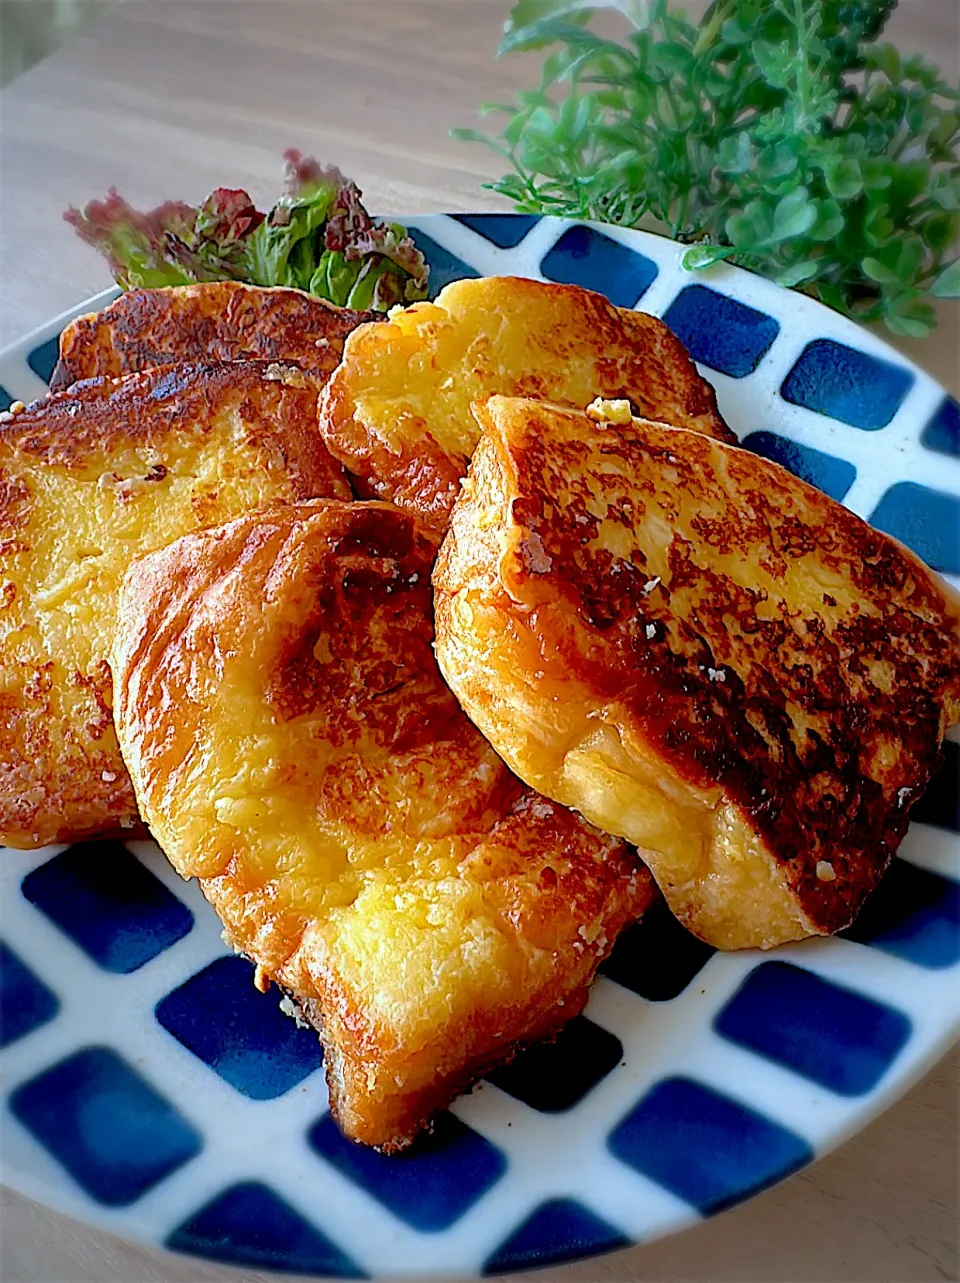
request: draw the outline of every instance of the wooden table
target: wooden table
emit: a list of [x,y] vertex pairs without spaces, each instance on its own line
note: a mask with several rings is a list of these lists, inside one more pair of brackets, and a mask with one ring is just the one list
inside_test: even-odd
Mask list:
[[[387,211],[459,210],[504,206],[479,184],[501,172],[495,156],[447,137],[450,125],[474,123],[475,104],[533,82],[537,62],[530,56],[492,59],[507,0],[129,0],[128,4],[0,94],[0,347],[108,283],[101,262],[59,221],[62,209],[117,186],[135,204],[175,196],[198,201],[218,182],[245,186],[266,203],[278,189],[281,152],[292,145],[337,163],[360,183],[371,208]],[[575,1280],[705,1280],[734,1283],[899,1282],[957,1278],[958,1150],[957,1056],[947,1059],[893,1109],[834,1154],[776,1189],[680,1237],[537,1275],[545,1283],[571,1283]],[[0,1279],[6,1283],[136,1283],[265,1278],[224,1270],[119,1243],[8,1193],[0,1204]],[[889,35],[903,47],[924,51],[957,76],[958,12],[955,0],[902,0]],[[943,325],[936,338],[902,348],[960,394],[957,308],[943,307]]]

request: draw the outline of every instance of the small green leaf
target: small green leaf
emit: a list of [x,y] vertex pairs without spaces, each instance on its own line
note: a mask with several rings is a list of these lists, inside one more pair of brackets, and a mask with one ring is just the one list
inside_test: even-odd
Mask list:
[[903,315],[896,312],[887,312],[884,317],[884,321],[888,329],[895,334],[905,337],[920,339],[927,337],[933,327],[933,323],[913,317]]
[[932,88],[938,78],[939,68],[928,62],[919,54],[910,54],[902,59],[902,74],[905,78],[921,80],[928,88]]
[[724,41],[734,45],[744,45],[749,43],[753,37],[753,33],[738,22],[736,18],[730,18],[722,24],[721,35]]
[[649,26],[651,16],[649,0],[590,0],[516,0],[504,27],[504,35],[500,48],[501,53],[517,49],[532,50],[549,43],[550,39],[544,32],[544,22],[553,19],[564,19],[570,21],[585,21],[596,8],[619,9],[639,31]]
[[835,284],[827,282],[820,282],[817,287],[817,293],[819,298],[825,305],[845,314],[849,314],[850,310],[843,290]]
[[951,213],[960,209],[960,179],[951,180],[948,176],[941,175],[931,191],[931,197],[941,209]]
[[927,245],[937,254],[946,252],[958,238],[960,231],[956,226],[957,220],[945,212],[934,212],[924,219],[920,227],[920,231]]
[[918,235],[908,235],[902,237],[897,244],[896,264],[895,269],[901,285],[906,288],[912,286],[918,274],[927,252],[925,244]]
[[764,113],[754,126],[753,131],[755,141],[760,144],[771,144],[782,137],[784,133],[789,131],[783,110],[772,106]]
[[456,127],[450,130],[450,137],[456,140],[472,142],[480,142],[490,146],[495,145],[489,136],[478,130],[470,128]]
[[753,56],[759,69],[769,83],[777,88],[783,88],[788,84],[796,69],[796,55],[794,51],[784,46],[776,45],[760,40],[755,40],[752,47]]
[[773,182],[779,179],[787,178],[797,171],[799,148],[795,139],[781,141],[772,146],[764,147],[757,158],[758,175],[766,182]]
[[894,225],[889,216],[889,208],[884,203],[873,207],[869,212],[864,223],[864,236],[867,244],[873,247],[885,247],[894,233]]
[[813,202],[817,212],[817,219],[810,231],[810,238],[816,242],[825,243],[832,241],[845,229],[846,219],[838,202],[832,198],[817,200]]
[[585,13],[578,22],[578,14],[570,14],[567,19],[555,18],[546,18],[516,31],[507,31],[500,43],[498,54],[538,48],[551,43],[562,42],[568,46],[567,58],[573,48],[589,49],[612,56],[622,55],[625,51],[615,42],[607,41],[584,29],[582,23],[589,15]]
[[591,94],[570,95],[561,104],[559,114],[559,123],[568,145],[576,145],[588,124],[593,112],[593,98]]
[[663,42],[655,45],[651,52],[651,60],[660,68],[667,73],[677,75],[688,75],[693,58],[692,54],[680,44],[676,42]]
[[721,173],[742,174],[749,172],[755,164],[756,154],[751,139],[747,133],[742,131],[735,135],[728,135],[721,140],[716,150],[715,166]]
[[792,288],[810,280],[816,275],[819,269],[818,263],[814,261],[807,261],[791,265],[785,268],[774,277],[777,284],[788,288]]
[[938,160],[950,159],[958,132],[960,132],[960,115],[943,113],[929,130],[929,145],[931,149],[931,154]]
[[947,266],[936,279],[931,289],[933,295],[940,298],[960,298],[960,257]]
[[817,221],[817,210],[811,202],[806,188],[800,186],[779,200],[775,209],[773,219],[772,238],[777,242],[803,235],[809,231]]
[[828,191],[839,200],[848,200],[858,196],[863,189],[863,179],[860,162],[852,158],[842,158],[827,162],[824,166],[824,175]]
[[544,107],[550,110],[554,105],[554,101],[547,95],[539,91],[523,90],[517,90],[517,100],[520,105],[526,109],[533,110],[538,107]]
[[736,252],[733,247],[705,245],[695,245],[686,251],[682,260],[683,267],[688,270],[701,270],[726,259]]
[[743,249],[754,246],[755,236],[753,221],[743,211],[729,216],[725,225],[725,234],[736,249]]
[[720,103],[729,98],[731,93],[731,83],[716,66],[711,66],[705,73],[703,77],[703,88],[706,95],[716,103]]
[[885,321],[895,332],[915,337],[923,337],[936,325],[936,313],[932,306],[916,296],[916,291],[908,291],[888,301],[883,313]]
[[725,236],[735,248],[750,250],[766,245],[772,236],[773,222],[769,208],[760,199],[750,202],[743,211],[735,213],[727,219],[725,227]]
[[901,73],[901,60],[899,52],[892,44],[881,44],[873,47],[867,54],[866,61],[869,69],[878,70],[884,73],[890,81],[899,81]]
[[900,283],[898,274],[875,257],[868,256],[863,259],[861,266],[864,273],[867,277],[881,285],[888,285],[898,287]]
[[907,201],[926,194],[931,184],[932,165],[928,159],[905,162],[901,161],[893,168],[892,179],[892,187],[898,198]]
[[861,176],[865,187],[870,191],[886,189],[891,185],[894,167],[893,162],[882,158],[868,158],[861,164]]
[[512,148],[516,146],[527,129],[529,124],[529,119],[523,115],[518,113],[513,119],[508,122],[503,132],[503,138],[508,147]]
[[504,114],[512,116],[516,110],[516,105],[514,104],[495,102],[482,102],[478,108],[478,113],[482,116],[486,116],[494,114]]

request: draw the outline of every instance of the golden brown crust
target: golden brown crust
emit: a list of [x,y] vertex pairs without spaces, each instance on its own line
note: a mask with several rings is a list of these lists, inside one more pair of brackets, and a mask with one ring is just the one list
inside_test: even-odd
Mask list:
[[378,496],[416,513],[424,529],[439,542],[479,433],[468,406],[494,393],[531,396],[584,407],[597,396],[628,399],[636,412],[734,442],[719,413],[713,388],[699,374],[682,345],[662,322],[647,314],[614,308],[603,296],[576,287],[507,277],[492,277],[449,284],[432,303],[417,304],[394,316],[384,326],[359,328],[345,342],[343,362],[331,378],[321,402],[320,427],[333,453]]
[[323,1029],[332,1106],[347,1135],[388,1150],[403,1147],[429,1117],[486,1067],[511,1056],[515,1044],[553,1030],[579,1010],[596,967],[625,923],[641,914],[653,896],[651,879],[630,849],[520,785],[467,720],[439,675],[432,649],[431,546],[415,533],[413,519],[390,505],[315,502],[259,513],[181,540],[131,566],[125,583],[114,658],[116,726],[142,811],[162,847],[183,876],[198,876],[232,943],[256,961]]
[[294,366],[239,363],[176,367],[109,380],[88,381],[29,406],[0,428],[0,843],[29,848],[136,824],[136,807],[113,730],[111,679],[107,662],[120,580],[132,558],[184,533],[243,512],[259,503],[324,495],[350,496],[343,472],[327,452],[315,429],[317,381]]
[[230,281],[127,291],[104,310],[79,317],[61,333],[59,359],[51,380],[51,390],[62,390],[79,380],[116,376],[175,363],[253,360],[291,362],[325,379],[339,362],[346,336],[359,325],[380,319],[379,314],[342,308],[298,290],[285,288],[263,288]]
[[960,713],[960,614],[955,597],[916,557],[836,503],[771,462],[696,434],[646,422],[598,425],[585,415],[528,401],[495,398],[477,410],[485,431],[436,568],[438,659],[468,713],[521,778],[640,845],[672,908],[701,936],[722,947],[765,945],[848,926],[902,838],[909,811],[937,767],[943,732]]

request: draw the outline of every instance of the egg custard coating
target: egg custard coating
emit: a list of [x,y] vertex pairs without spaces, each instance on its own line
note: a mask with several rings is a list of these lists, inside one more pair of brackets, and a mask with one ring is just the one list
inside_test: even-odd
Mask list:
[[258,964],[260,979],[277,983],[322,1034],[332,1111],[347,1136],[388,1151],[401,1149],[454,1095],[528,1041],[553,1034],[583,1007],[590,981],[623,926],[641,915],[655,894],[650,876],[630,848],[520,784],[466,718],[442,680],[434,658],[429,544],[416,534],[412,517],[389,505],[313,502],[258,514],[183,539],[133,564],[125,581],[114,658],[116,724],[142,813],[161,846],[183,877],[196,877],[224,924],[227,940]]
[[178,366],[113,380],[86,381],[32,405],[0,423],[0,844],[29,848],[136,825],[137,813],[132,789],[121,759],[112,720],[112,688],[108,658],[113,639],[120,582],[131,560],[187,532],[231,518],[267,502],[322,496],[350,497],[345,477],[315,431],[318,382],[297,368],[253,363]]
[[905,831],[910,810],[938,765],[944,730],[960,716],[960,615],[956,595],[906,549],[776,464],[702,435],[632,418],[622,407],[596,407],[592,415],[522,399],[493,398],[475,411],[484,431],[435,570],[438,660],[467,714],[525,782],[637,845],[677,918],[717,948],[763,947],[847,927],[883,872]]
[[365,482],[370,494],[413,511],[426,531],[439,542],[480,432],[470,412],[471,402],[496,394],[531,396],[584,408],[598,395],[629,400],[635,412],[732,441],[733,437],[720,416],[713,388],[700,376],[681,343],[660,320],[644,313],[615,308],[601,295],[573,286],[506,277],[458,280],[446,286],[433,303],[419,303],[393,313],[386,325],[362,326],[346,339],[343,360],[328,384],[321,402],[320,427],[333,454]]
[[296,364],[325,379],[340,361],[345,337],[360,324],[382,319],[379,314],[345,309],[296,289],[256,287],[232,280],[171,287],[128,290],[102,311],[77,317],[60,335],[59,359],[51,379],[51,390],[61,390],[80,380],[103,376],[110,377],[176,363],[251,360],[282,361]]

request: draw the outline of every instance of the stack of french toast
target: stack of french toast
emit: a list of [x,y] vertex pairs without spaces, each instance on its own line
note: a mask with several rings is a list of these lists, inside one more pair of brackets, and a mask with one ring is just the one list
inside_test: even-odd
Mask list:
[[684,926],[719,949],[764,948],[849,926],[891,859],[960,710],[960,604],[945,584],[911,553],[787,471],[738,447],[710,388],[664,323],[578,288],[505,277],[451,283],[436,299],[382,316],[339,309],[301,292],[226,282],[131,292],[66,329],[49,397],[8,415],[0,427],[0,841],[24,849],[100,834],[151,833],[184,878],[196,877],[234,946],[323,1039],[332,1110],[347,1136],[391,1152],[404,1147],[453,1096],[533,1040],[554,1036],[584,1006],[591,981],[621,931],[661,897]]

